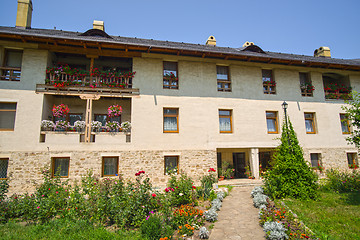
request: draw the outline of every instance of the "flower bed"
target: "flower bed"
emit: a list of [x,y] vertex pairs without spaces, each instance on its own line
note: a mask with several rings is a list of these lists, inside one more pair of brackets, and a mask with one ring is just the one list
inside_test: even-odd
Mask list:
[[265,233],[266,233],[267,239],[274,239],[278,240],[287,239],[318,239],[311,230],[298,221],[292,212],[283,206],[279,207],[265,195],[264,195],[262,187],[255,187],[251,193],[251,195],[253,198],[254,206],[260,209],[259,214],[260,224],[263,228]]
[[[132,181],[125,182],[121,175],[113,178],[97,178],[90,170],[81,180],[81,184],[72,186],[68,181],[62,181],[57,177],[53,178],[50,171],[43,170],[43,182],[36,186],[36,190],[33,194],[13,195],[7,198],[5,194],[9,186],[6,180],[2,180],[0,187],[0,222],[4,223],[10,220],[31,222],[35,224],[42,224],[57,220],[74,221],[85,221],[91,224],[102,226],[113,225],[123,230],[136,229],[147,239],[182,239],[193,235],[192,239],[205,239],[209,237],[209,232],[205,226],[209,227],[210,223],[216,220],[217,212],[221,206],[221,202],[225,196],[225,192],[219,192],[211,203],[211,209],[205,211],[209,206],[201,202],[197,194],[197,189],[192,183],[192,179],[183,174],[172,180],[164,191],[154,189],[145,171],[138,171]],[[186,198],[181,198],[181,202],[187,202],[187,205],[177,205],[180,201],[176,201],[173,194],[192,197]]]

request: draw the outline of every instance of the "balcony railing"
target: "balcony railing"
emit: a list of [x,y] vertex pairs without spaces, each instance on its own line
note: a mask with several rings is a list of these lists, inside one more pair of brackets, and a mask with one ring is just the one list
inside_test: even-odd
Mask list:
[[332,90],[324,90],[325,94],[325,99],[340,99],[347,100],[351,99],[351,91]]
[[9,67],[0,67],[0,80],[7,81],[20,81],[21,72],[21,68]]
[[79,95],[78,94],[96,94],[116,96],[133,95],[139,95],[139,89],[132,88],[133,84],[133,77],[136,72],[128,72],[124,73],[114,72],[91,72],[74,70],[73,72],[63,72],[50,69],[52,70],[47,70],[45,84],[37,84],[36,92],[46,92],[52,94]]
[[124,76],[119,77],[113,76],[88,76],[84,74],[68,74],[64,72],[55,74],[47,73],[46,84],[54,85],[55,87],[78,86],[88,87],[95,88],[100,87],[121,88],[125,89],[126,88],[132,88],[132,77],[122,77]]

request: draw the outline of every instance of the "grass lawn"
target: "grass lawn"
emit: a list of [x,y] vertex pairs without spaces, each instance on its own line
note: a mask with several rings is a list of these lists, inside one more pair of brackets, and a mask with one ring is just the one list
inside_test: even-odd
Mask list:
[[303,221],[316,235],[322,239],[360,239],[360,192],[338,193],[320,191],[320,199],[316,201],[311,200],[307,201],[288,199],[284,201],[291,210],[298,215],[299,219]]
[[42,225],[35,225],[23,226],[19,224],[12,222],[2,225],[0,225],[0,239],[6,239],[10,240],[15,239],[22,240],[22,239],[26,240],[51,239],[69,239],[73,240],[84,239],[84,240],[91,239],[101,239],[105,240],[109,239],[128,240],[138,240],[143,239],[139,232],[130,231],[128,232],[117,232],[109,231],[102,227],[94,227],[90,224],[84,221],[71,222],[58,219]]

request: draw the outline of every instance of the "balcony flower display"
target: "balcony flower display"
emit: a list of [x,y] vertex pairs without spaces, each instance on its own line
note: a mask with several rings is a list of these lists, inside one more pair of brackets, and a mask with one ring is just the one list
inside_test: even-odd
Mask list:
[[131,123],[127,121],[121,123],[121,127],[122,131],[126,132],[130,130],[131,126]]
[[96,132],[101,130],[102,126],[102,123],[98,121],[92,121],[91,124],[92,131],[96,131]]
[[308,92],[312,92],[316,89],[315,88],[311,83],[303,83],[305,84],[301,84],[300,87],[301,89],[306,91]]
[[107,131],[113,132],[117,132],[120,128],[120,126],[119,122],[115,121],[111,122],[107,122],[106,124],[106,127]]
[[109,107],[108,110],[108,115],[110,118],[120,116],[122,112],[122,107],[118,105],[113,105]]
[[55,124],[55,130],[61,131],[65,131],[68,128],[70,128],[70,126],[69,122],[68,122],[64,120],[58,120],[60,121],[56,121]]
[[178,77],[175,76],[174,73],[170,72],[172,73],[168,73],[164,75],[164,78],[168,80],[174,81],[178,81]]
[[342,99],[346,100],[351,98],[350,92],[351,94],[352,87],[346,87],[345,85],[341,84],[331,83],[324,87],[324,90],[326,99]]
[[50,84],[57,88],[62,88],[70,86],[88,86],[94,88],[102,87],[115,88],[131,88],[132,84],[131,80],[134,76],[136,72],[127,71],[125,72],[114,69],[104,71],[99,69],[95,67],[88,71],[76,68],[72,68],[66,64],[60,64],[56,67],[48,67],[46,71],[47,76],[45,82],[46,84]]
[[47,120],[42,120],[41,124],[41,128],[46,131],[50,131],[50,130],[54,129],[55,125],[53,121]]
[[65,104],[61,104],[56,106],[54,105],[52,110],[54,118],[55,117],[66,117],[69,112],[69,107]]
[[85,128],[86,125],[85,121],[81,121],[79,120],[74,122],[74,127],[79,131],[80,131]]
[[271,81],[263,81],[263,85],[272,86],[276,86],[276,82],[273,80],[269,80]]

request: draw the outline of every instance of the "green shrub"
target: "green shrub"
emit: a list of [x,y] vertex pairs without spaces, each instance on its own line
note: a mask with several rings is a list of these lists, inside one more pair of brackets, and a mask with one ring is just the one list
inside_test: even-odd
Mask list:
[[353,172],[349,173],[344,172],[340,172],[336,170],[331,169],[331,170],[326,171],[327,179],[326,177],[325,183],[322,187],[326,190],[330,190],[338,192],[345,192],[360,191],[360,175],[359,171],[353,170]]
[[143,236],[150,240],[157,240],[162,237],[163,232],[162,227],[161,220],[155,215],[151,215],[151,216],[147,218],[147,219],[141,226],[141,232]]
[[179,178],[178,176],[172,175],[169,181],[168,186],[169,187],[175,190],[171,192],[171,196],[170,200],[172,204],[172,205],[177,206],[189,204],[189,203],[194,204],[195,202],[195,197],[196,197],[193,184],[193,180],[184,173],[182,173]]
[[209,174],[208,175],[204,175],[200,180],[201,184],[201,190],[197,191],[199,192],[197,193],[205,199],[208,199],[210,195],[210,193],[213,187],[213,184],[217,182],[217,178],[214,172],[215,172],[215,169],[211,168],[208,170]]
[[9,180],[8,178],[6,179],[1,179],[0,182],[0,201],[3,201],[5,199],[6,195],[7,191],[8,193],[9,184]]
[[267,195],[271,196],[273,198],[279,198],[290,197],[302,199],[314,199],[317,195],[317,175],[312,171],[310,167],[305,161],[303,156],[303,152],[300,146],[294,130],[289,119],[289,128],[283,123],[281,142],[274,155],[273,159],[275,164],[264,176],[265,191]]

